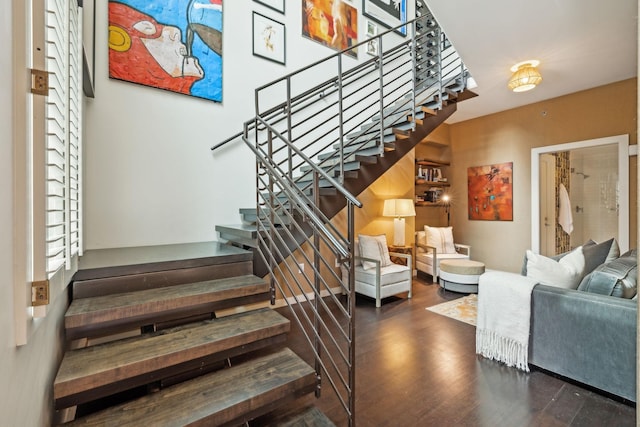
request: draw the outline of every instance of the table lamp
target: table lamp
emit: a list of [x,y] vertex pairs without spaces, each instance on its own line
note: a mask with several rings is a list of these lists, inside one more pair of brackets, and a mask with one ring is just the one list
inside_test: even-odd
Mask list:
[[393,246],[405,246],[405,221],[404,217],[412,216],[416,215],[413,199],[390,199],[384,201],[383,216],[388,217],[394,217],[394,235]]

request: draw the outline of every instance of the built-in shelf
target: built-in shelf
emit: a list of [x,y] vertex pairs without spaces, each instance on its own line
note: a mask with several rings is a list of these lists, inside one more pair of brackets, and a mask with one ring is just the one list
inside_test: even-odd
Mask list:
[[445,205],[444,203],[440,202],[417,201],[416,201],[415,204],[416,207],[444,207]]
[[416,178],[415,183],[417,185],[424,185],[436,187],[447,187],[451,185],[447,182],[441,181],[427,181],[426,179]]
[[[428,158],[419,158],[415,160],[416,166],[415,191],[416,197],[415,207],[440,207],[444,206],[442,202],[438,201],[428,201],[433,197],[424,197],[424,201],[422,196],[430,190],[437,189],[443,189],[450,186],[449,181],[437,180],[432,180],[435,178],[446,178],[447,168],[451,163]],[[438,195],[441,195],[444,190],[436,190]],[[424,175],[419,174],[421,169],[424,173]],[[444,168],[444,175],[442,172],[441,168]]]
[[450,166],[450,163],[437,160],[429,159],[426,158],[422,159],[415,159],[416,165],[423,166],[431,167],[446,166]]

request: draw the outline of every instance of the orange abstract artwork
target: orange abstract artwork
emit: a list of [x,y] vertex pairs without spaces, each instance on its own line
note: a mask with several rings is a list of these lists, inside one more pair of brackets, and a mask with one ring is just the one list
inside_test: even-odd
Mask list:
[[513,221],[513,162],[476,167],[469,167],[467,175],[468,185],[468,219],[473,220]]
[[[342,0],[302,0],[303,4],[302,13],[302,18],[303,22],[302,29],[303,35],[320,43],[339,51],[347,49],[357,43],[358,33],[357,28],[358,14],[356,8]],[[357,48],[353,48],[346,53],[350,56],[357,57]]]

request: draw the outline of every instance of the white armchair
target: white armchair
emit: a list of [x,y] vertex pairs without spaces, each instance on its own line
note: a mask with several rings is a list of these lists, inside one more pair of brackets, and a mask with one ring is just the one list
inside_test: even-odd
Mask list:
[[425,226],[425,231],[419,231],[415,233],[416,266],[416,270],[431,275],[435,283],[438,283],[440,261],[444,259],[470,259],[471,249],[470,245],[458,244],[453,242],[452,227],[433,227]]
[[[389,253],[385,236],[366,236],[360,235],[354,246],[354,260],[355,292],[375,299],[377,308],[381,306],[381,299],[400,293],[408,292],[408,298],[412,298],[412,255],[393,252]],[[390,255],[407,259],[407,265],[401,265],[391,262]],[[343,276],[347,271],[343,269]]]

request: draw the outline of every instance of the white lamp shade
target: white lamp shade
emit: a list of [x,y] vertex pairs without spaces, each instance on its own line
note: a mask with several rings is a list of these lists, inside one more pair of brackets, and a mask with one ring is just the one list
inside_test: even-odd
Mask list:
[[395,217],[399,218],[401,217],[416,216],[416,215],[413,199],[389,199],[384,201],[383,216],[390,217]]

